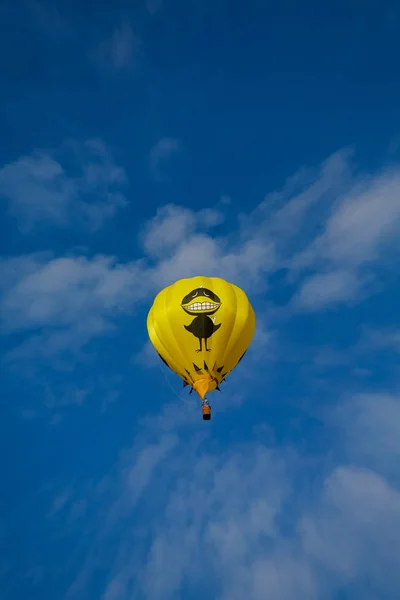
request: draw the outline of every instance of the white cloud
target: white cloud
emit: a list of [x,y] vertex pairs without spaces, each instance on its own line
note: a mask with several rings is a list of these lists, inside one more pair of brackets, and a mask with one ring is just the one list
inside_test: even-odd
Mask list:
[[92,49],[89,53],[90,58],[101,66],[112,70],[118,72],[126,71],[130,72],[136,68],[138,60],[138,56],[141,49],[141,41],[134,32],[131,25],[127,22],[123,22],[119,27],[116,27],[109,38],[102,41],[97,47]]
[[135,288],[140,272],[137,266],[130,264],[120,267],[112,257],[96,256],[92,259],[82,257],[56,258],[46,262],[38,260],[34,271],[22,276],[15,284],[8,289],[2,300],[2,306],[5,329],[11,330],[49,326],[64,326],[79,321],[83,324],[93,315],[93,319],[101,318],[109,311],[121,309],[129,309],[132,300],[141,295]]
[[386,249],[393,240],[397,241],[400,230],[400,174],[393,170],[363,181],[359,184],[339,202],[336,210],[328,220],[324,234],[316,240],[316,251],[336,263],[358,264],[377,259],[382,251]]
[[344,403],[335,410],[334,420],[336,424],[342,428],[342,434],[344,438],[345,444],[343,449],[346,457],[350,457],[359,464],[367,464],[379,469],[380,472],[394,476],[400,483],[400,397],[386,393],[364,393],[348,397]]
[[[211,429],[204,429],[195,406],[185,411],[176,403],[165,406],[159,415],[141,420],[131,449],[98,486],[92,502],[64,491],[54,497],[53,510],[60,519],[64,513],[77,514],[90,505],[90,520],[81,543],[91,542],[69,594],[84,597],[101,564],[109,565],[102,600],[126,600],[143,596],[151,600],[170,600],[190,590],[222,600],[264,600],[267,589],[270,600],[328,599],[345,589],[366,600],[380,596],[393,600],[400,596],[400,544],[399,397],[383,393],[352,395],[342,398],[326,418],[332,437],[330,457],[300,454],[284,445],[273,447],[265,442],[265,424],[260,422],[252,443],[221,448]],[[265,293],[269,275],[285,265],[300,289],[294,296],[299,305],[316,310],[333,303],[358,300],[373,273],[373,267],[397,241],[398,212],[393,199],[397,189],[397,176],[391,174],[363,180],[352,176],[345,158],[340,153],[324,164],[312,182],[306,172],[289,181],[283,192],[267,199],[256,211],[241,219],[233,235],[211,236],[211,228],[223,223],[220,211],[194,211],[169,204],[158,211],[154,219],[144,227],[141,241],[145,254],[141,260],[122,263],[115,258],[101,255],[56,257],[44,254],[2,260],[1,311],[5,333],[25,331],[33,336],[8,355],[49,358],[69,348],[79,347],[95,336],[111,330],[118,315],[132,313],[140,301],[150,302],[154,293],[177,278],[199,274],[221,275],[244,286],[252,294]],[[264,302],[254,347],[268,352],[271,342],[271,322]],[[79,405],[90,388],[71,386],[57,394],[57,407],[72,401]],[[89,185],[103,185],[103,170],[88,169],[83,179]],[[48,163],[39,178],[59,181],[60,171]],[[320,363],[333,363],[338,356],[329,353],[319,357]],[[386,215],[375,218],[377,194]],[[381,343],[395,346],[396,339],[381,337]]]
[[32,359],[39,360],[53,358],[67,351],[72,355],[93,338],[110,331],[113,327],[113,319],[121,313],[130,313],[138,301],[146,297],[148,290],[141,280],[142,274],[139,263],[118,264],[112,257],[96,256],[92,258],[72,257],[57,258],[29,257],[9,261],[14,265],[14,273],[6,261],[5,273],[13,273],[7,276],[7,283],[3,283],[3,293],[0,299],[2,329],[6,332],[21,331],[33,332],[22,343],[7,354],[8,360]]
[[121,474],[121,484],[127,493],[117,499],[107,517],[106,527],[109,528],[120,519],[123,514],[129,515],[132,510],[136,505],[146,490],[153,482],[161,465],[170,457],[171,453],[175,450],[178,440],[174,434],[168,433],[163,433],[156,442],[147,444],[142,447],[138,444],[134,446],[130,455],[125,459]]
[[334,199],[351,184],[351,173],[349,161],[350,151],[344,150],[334,154],[321,164],[318,170],[302,169],[287,179],[281,191],[269,193],[259,206],[246,217],[242,217],[243,229],[253,236],[261,237],[267,235],[272,237],[284,262],[292,265],[293,259],[292,254],[313,239],[318,228],[327,215]]
[[147,223],[142,235],[143,245],[144,249],[148,255],[160,258],[166,255],[169,255],[191,237],[196,230],[204,228],[206,229],[220,224],[224,218],[221,212],[210,209],[203,209],[196,212],[190,209],[177,206],[172,204],[168,204],[158,209],[155,217]]
[[[332,457],[342,452],[343,444],[348,448],[344,463],[330,460],[315,477],[316,457],[300,456],[285,446],[269,447],[259,439],[253,443],[239,444],[222,452],[210,434],[194,427],[193,421],[178,422],[170,435],[164,421],[165,414],[177,414],[178,407],[168,406],[163,414],[141,424],[139,435],[120,467],[119,485],[114,485],[115,499],[109,499],[107,519],[102,515],[97,537],[93,544],[93,553],[103,552],[110,542],[115,543],[114,527],[123,520],[128,534],[120,536],[110,551],[116,559],[105,584],[103,598],[109,600],[146,596],[150,600],[168,600],[192,590],[223,600],[264,600],[266,588],[272,600],[290,600],[294,595],[305,600],[333,597],[343,589],[353,589],[358,596],[372,600],[377,595],[394,600],[399,594],[400,493],[381,472],[376,456],[380,451],[379,441],[387,430],[389,418],[398,423],[393,409],[384,424],[375,421],[372,414],[367,418],[368,430],[364,427],[366,410],[356,398],[343,398],[343,407],[354,401],[351,421],[344,412],[336,418],[342,433],[332,441]],[[138,529],[135,512],[141,508],[151,502],[151,520],[144,531]],[[78,581],[82,593],[92,576],[94,554],[90,556]],[[375,398],[374,414],[385,413],[385,397]],[[370,452],[361,455],[359,442],[363,437]],[[391,437],[398,448],[398,433]]]
[[371,270],[378,260],[390,265],[394,252],[397,257],[400,246],[399,242],[400,224],[400,173],[393,168],[373,177],[354,177],[351,182],[350,190],[341,193],[340,197],[333,203],[329,216],[323,226],[323,232],[315,237],[306,248],[295,256],[292,262],[292,268],[301,270],[312,268],[317,270],[317,274],[306,280],[302,287],[296,300],[300,299],[302,306],[316,308],[344,301],[351,301],[364,291],[365,285],[371,285]]
[[[269,197],[249,215],[239,215],[237,228],[230,234],[213,235],[212,228],[224,224],[223,208],[194,210],[169,204],[159,209],[154,218],[143,226],[140,241],[144,251],[143,259],[120,264],[113,256],[67,257],[31,256],[3,261],[3,295],[1,301],[3,325],[9,330],[45,328],[9,354],[14,358],[32,355],[35,351],[40,356],[54,356],[66,348],[82,347],[94,336],[110,331],[117,315],[132,312],[139,302],[150,302],[155,292],[181,278],[198,275],[221,276],[242,286],[251,297],[261,297],[268,288],[270,276],[283,267],[288,275],[284,283],[297,284],[290,308],[320,310],[332,304],[356,302],[374,290],[374,267],[378,258],[386,260],[385,250],[398,244],[399,210],[396,202],[399,177],[394,170],[365,179],[360,176],[352,177],[346,153],[338,153],[323,164],[314,182],[309,173],[302,173],[289,180],[282,193]],[[65,219],[72,214],[72,205],[82,214],[87,208],[84,199],[72,200],[74,190],[98,190],[124,181],[125,173],[113,163],[102,143],[93,139],[83,148],[74,144],[75,155],[95,155],[96,160],[87,159],[80,178],[67,178],[60,164],[51,159],[30,163],[29,176],[14,177],[13,202],[24,207],[29,194],[22,187],[31,180],[45,192],[37,204],[50,218]],[[56,210],[49,199],[56,197]],[[345,227],[346,215],[350,215],[349,224]],[[377,197],[381,214],[375,218],[378,208]]]
[[361,284],[354,273],[344,270],[337,270],[326,273],[319,273],[305,279],[301,286],[299,292],[293,299],[294,304],[298,307],[306,308],[314,310],[325,307],[330,304],[335,304],[341,302],[347,302],[355,300],[359,291]]
[[65,507],[66,507],[69,502],[72,495],[72,489],[67,489],[60,493],[53,499],[52,506],[49,512],[49,518],[54,517],[60,511]]
[[[233,454],[213,455],[203,451],[196,458],[193,466],[189,467],[195,457],[192,450],[180,466],[180,475],[165,504],[162,517],[150,546],[143,580],[140,585],[146,596],[152,599],[176,597],[184,579],[194,585],[203,572],[207,572],[207,584],[212,588],[221,587],[221,597],[241,598],[246,589],[246,597],[254,598],[257,577],[249,573],[249,567],[264,544],[275,544],[279,531],[276,523],[285,496],[287,483],[282,462],[273,452],[261,446],[245,446]],[[200,562],[195,559],[199,555],[203,558]],[[163,578],[156,574],[165,573]]]
[[7,331],[45,329],[26,340],[22,345],[9,353],[8,359],[26,358],[35,354],[40,358],[55,356],[67,348],[71,350],[82,347],[93,337],[109,331],[117,315],[132,312],[139,302],[147,301],[164,286],[172,283],[180,278],[198,275],[221,275],[238,283],[261,286],[260,276],[270,269],[274,259],[272,247],[259,241],[247,240],[242,245],[230,246],[226,238],[213,238],[209,234],[201,232],[222,222],[222,214],[213,210],[203,210],[196,212],[169,205],[159,211],[154,220],[145,227],[142,242],[148,258],[126,263],[118,263],[114,257],[104,256],[71,256],[56,258],[45,255],[28,256],[3,260],[3,279],[0,286],[4,289],[0,299],[2,326]]
[[366,329],[364,338],[359,344],[366,350],[379,349],[377,350],[388,349],[396,352],[400,352],[400,330],[396,328],[389,329]]
[[164,163],[168,160],[175,154],[181,150],[181,143],[177,139],[169,137],[164,137],[159,140],[152,148],[149,155],[150,169],[155,178],[161,181],[163,180],[162,168]]
[[323,163],[317,173],[303,169],[288,179],[281,191],[272,193],[251,213],[240,217],[242,239],[252,239],[254,243],[270,244],[276,255],[276,266],[287,269],[287,281],[292,284],[299,283],[300,277],[306,277],[295,294],[293,308],[320,310],[330,305],[352,302],[374,291],[374,269],[378,263],[393,267],[393,258],[399,250],[400,214],[400,175],[398,165],[372,175],[355,172],[350,161],[352,152],[345,150],[334,154]]
[[276,259],[273,242],[265,235],[253,236],[247,231],[239,232],[231,238],[225,236],[213,237],[205,231],[224,222],[223,212],[212,209],[203,209],[197,212],[172,205],[168,205],[160,210],[144,231],[144,248],[151,254],[160,259],[153,271],[153,276],[162,286],[181,278],[201,274],[208,276],[220,276],[248,287],[257,284],[260,292],[265,288],[266,280],[261,281],[262,276],[272,271],[276,263]]
[[[7,164],[0,169],[0,196],[8,200],[10,213],[16,217],[21,228],[26,232],[35,226],[49,224],[60,227],[75,224],[82,225],[94,230],[102,226],[105,220],[113,216],[118,209],[126,205],[126,200],[122,192],[127,179],[124,170],[115,164],[111,155],[101,140],[93,139],[81,144],[71,140],[57,152],[36,151],[31,155],[22,157],[15,161]],[[63,165],[65,161],[72,161],[73,167],[70,174]]]
[[144,345],[140,352],[132,357],[132,360],[134,363],[144,367],[149,367],[147,368],[158,366],[160,360],[154,348],[149,340],[144,344]]
[[338,467],[327,477],[322,495],[313,515],[305,517],[301,523],[301,531],[306,553],[319,565],[326,570],[328,581],[338,589],[359,583],[366,587],[362,597],[373,599],[377,595],[371,590],[381,590],[378,594],[388,598],[397,598],[400,591],[400,580],[398,576],[398,569],[400,565],[397,549],[400,543],[400,494],[376,473],[365,469],[350,467]]

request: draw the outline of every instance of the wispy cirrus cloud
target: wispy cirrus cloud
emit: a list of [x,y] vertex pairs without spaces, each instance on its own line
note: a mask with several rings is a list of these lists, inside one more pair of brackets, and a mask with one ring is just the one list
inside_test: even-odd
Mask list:
[[[116,314],[129,314],[140,302],[147,301],[162,287],[180,278],[199,274],[220,275],[243,286],[256,297],[266,291],[275,272],[284,269],[286,273],[280,284],[292,289],[292,300],[274,316],[282,318],[294,309],[321,310],[329,306],[358,301],[374,291],[376,265],[393,268],[392,251],[399,247],[397,232],[400,226],[400,215],[397,204],[400,180],[396,170],[366,177],[352,175],[347,153],[334,155],[323,164],[314,178],[304,171],[289,180],[282,192],[273,195],[248,215],[238,215],[236,232],[213,235],[215,228],[223,225],[225,208],[193,210],[169,204],[159,209],[153,219],[143,225],[139,242],[144,252],[141,259],[124,263],[108,256],[30,257],[12,259],[13,269],[7,268],[7,259],[3,265],[5,275],[12,270],[13,275],[3,281],[2,313],[9,329],[46,327],[36,342],[30,337],[24,345],[40,343],[41,353],[50,348],[56,353],[77,338],[83,342],[110,330]],[[45,196],[36,195],[37,208],[52,219],[67,219],[76,210],[87,214],[88,207],[82,198],[74,196],[73,190],[105,190],[110,185],[123,183],[126,174],[109,159],[104,146],[94,146],[97,161],[88,161],[80,178],[67,178],[59,164],[49,159],[29,166],[28,171],[21,179],[7,175],[1,179],[19,208],[32,196],[30,185],[44,185]],[[346,228],[343,223],[347,214],[360,214],[360,220],[352,216]],[[59,204],[56,213],[52,204],[53,190]],[[16,182],[16,189],[9,186],[11,181]],[[46,343],[42,344],[44,334],[48,336]]]
[[147,223],[141,235],[143,247],[147,255],[159,258],[163,256],[172,254],[198,231],[212,228],[222,223],[224,219],[224,214],[220,211],[209,209],[204,209],[197,211],[176,206],[172,204],[168,204],[158,209],[154,218]]
[[369,328],[365,330],[365,335],[361,342],[361,343],[366,350],[374,348],[379,350],[384,349],[390,349],[396,352],[400,352],[400,329],[396,327],[392,328],[374,329]]
[[141,40],[135,33],[130,23],[124,20],[121,25],[115,28],[109,37],[103,40],[89,51],[89,58],[100,67],[116,72],[133,72],[137,66],[138,62],[138,58],[141,50]]
[[343,447],[344,454],[347,459],[350,455],[352,459],[358,465],[367,463],[393,480],[397,485],[400,481],[399,461],[400,453],[400,398],[396,394],[373,392],[367,392],[347,396],[346,402],[333,410],[332,418],[340,429],[345,443]]
[[294,298],[294,304],[301,309],[317,310],[326,306],[343,302],[348,303],[358,299],[358,295],[362,287],[363,283],[352,270],[339,269],[322,273],[318,273],[307,278]]
[[[54,488],[48,506],[53,530],[69,532],[72,526],[79,527],[80,546],[68,558],[69,599],[84,597],[95,583],[102,600],[128,600],[133,597],[160,600],[207,594],[222,600],[264,600],[266,588],[272,600],[331,598],[349,588],[359,597],[374,599],[371,590],[394,600],[400,595],[398,546],[400,526],[398,398],[391,390],[337,393],[332,383],[324,398],[307,405],[310,415],[325,427],[310,450],[307,432],[301,429],[302,443],[283,388],[294,374],[285,372],[278,392],[264,385],[276,320],[292,318],[291,298],[303,298],[295,308],[318,312],[333,305],[363,299],[370,289],[365,282],[373,281],[382,265],[390,269],[399,238],[390,232],[396,231],[398,217],[393,199],[397,191],[396,171],[371,177],[353,174],[347,153],[332,156],[313,174],[304,170],[289,180],[283,190],[271,196],[254,211],[238,217],[235,231],[224,231],[224,208],[196,211],[170,204],[159,209],[153,219],[143,225],[139,241],[142,257],[125,262],[105,255],[59,257],[48,253],[3,259],[1,309],[3,332],[28,334],[8,354],[9,362],[43,360],[48,367],[63,352],[84,347],[91,339],[115,330],[121,315],[132,315],[162,287],[181,277],[201,274],[222,275],[243,286],[254,299],[260,319],[254,346],[258,355],[249,361],[258,366],[247,380],[244,368],[225,404],[215,403],[213,423],[224,410],[227,420],[237,399],[245,398],[252,441],[222,442],[202,427],[196,406],[168,402],[160,411],[139,420],[132,444],[113,468],[86,484]],[[90,396],[106,398],[117,391],[121,381],[99,382],[91,386],[63,384],[45,394],[47,404],[58,411],[69,402],[79,407]],[[352,203],[364,214],[371,216],[376,193],[387,217],[369,227],[365,216],[362,235],[353,221],[354,245],[346,246],[350,229],[333,225]],[[278,402],[285,419],[285,435],[296,440],[297,446],[271,431],[267,418],[259,420],[259,403]],[[301,357],[323,369],[341,362],[334,348],[316,355],[302,338]],[[281,312],[267,313],[277,274],[283,272],[279,285],[290,290]],[[313,380],[303,388],[296,385],[293,401],[298,409],[303,396],[312,396]],[[396,339],[382,334],[373,347],[396,349]],[[347,364],[360,367],[356,350],[345,353]],[[103,171],[92,170],[86,176],[89,181],[102,181]],[[334,245],[319,241],[334,228]],[[344,240],[339,256],[331,249]],[[38,547],[34,564],[41,564],[42,556]],[[148,349],[135,360],[149,360]],[[151,399],[152,377],[145,381]],[[105,575],[101,582],[95,579],[99,570]],[[323,445],[329,436],[329,457]],[[84,534],[79,519],[86,515]],[[46,582],[46,570],[37,587]],[[129,339],[129,352],[133,352],[133,339]],[[262,376],[262,385],[253,383]]]
[[253,212],[242,218],[244,230],[252,234],[254,240],[270,240],[275,249],[280,265],[287,269],[289,282],[303,281],[294,295],[292,306],[297,309],[316,310],[343,303],[357,301],[364,293],[368,295],[374,288],[374,269],[378,263],[393,264],[393,253],[399,250],[400,209],[398,201],[400,186],[399,166],[393,166],[373,175],[355,171],[352,164],[352,153],[347,149],[333,155],[323,162],[318,173],[308,169],[302,169],[289,179],[281,191],[270,194]]
[[122,312],[129,313],[147,291],[139,285],[141,274],[140,266],[133,263],[119,266],[111,257],[96,256],[91,259],[84,257],[72,257],[44,259],[39,255],[35,258],[27,257],[25,261],[21,259],[6,261],[8,268],[12,262],[19,270],[19,277],[14,271],[10,287],[6,284],[3,295],[0,301],[2,308],[2,328],[9,333],[19,331],[34,332],[19,345],[8,353],[7,360],[44,359],[48,360],[63,354],[66,350],[69,355],[73,355],[93,338],[108,332],[113,329],[114,318]]
[[175,138],[169,137],[163,137],[154,144],[150,151],[149,158],[150,169],[151,173],[156,180],[162,181],[164,177],[163,172],[163,166],[165,162],[169,160],[182,149],[181,142]]
[[353,301],[371,280],[371,267],[380,260],[387,262],[394,251],[397,255],[399,250],[400,214],[400,205],[398,200],[400,191],[400,172],[393,168],[374,177],[356,177],[351,183],[350,189],[340,195],[334,203],[321,233],[312,240],[308,247],[295,256],[293,263],[295,269],[314,269],[319,272],[306,278],[296,300],[300,306],[314,308],[347,300]]
[[[115,473],[115,481],[103,496],[102,512],[94,515],[96,535],[89,543],[85,562],[70,588],[70,597],[78,597],[90,585],[99,561],[108,565],[102,598],[110,600],[144,597],[153,600],[181,597],[186,589],[196,590],[194,598],[201,597],[205,590],[222,599],[248,597],[255,600],[264,598],[266,589],[273,600],[288,600],[295,594],[300,598],[328,598],[350,587],[364,597],[371,598],[370,589],[381,590],[390,599],[396,598],[400,590],[400,580],[397,576],[400,514],[400,495],[390,475],[382,471],[379,459],[386,457],[386,447],[378,443],[388,427],[388,420],[374,420],[373,397],[354,396],[342,404],[350,407],[352,419],[344,412],[331,413],[327,426],[340,426],[340,434],[332,440],[331,461],[323,468],[324,456],[312,457],[282,445],[272,446],[259,431],[252,442],[221,450],[208,432],[192,434],[194,423],[189,412],[180,424],[165,415],[176,415],[177,407],[167,406],[164,412],[141,424],[140,433]],[[149,501],[153,520],[141,529],[136,516],[145,511]],[[399,448],[399,435],[392,435],[391,451]],[[396,398],[382,395],[381,400],[398,405]],[[396,477],[400,477],[398,461],[392,461]],[[121,518],[125,524],[124,531],[116,536]],[[320,479],[315,480],[315,467],[322,468]]]
[[82,143],[70,139],[59,151],[36,150],[31,154],[20,158],[3,166],[0,170],[0,196],[8,202],[9,211],[17,220],[22,231],[27,232],[38,226],[49,225],[64,227],[73,224],[95,230],[99,228],[121,208],[128,204],[123,192],[127,182],[127,178],[124,169],[116,164],[106,145],[100,139],[90,139]]
[[259,247],[250,240],[232,249],[224,239],[214,238],[207,232],[221,222],[222,214],[212,210],[204,210],[197,213],[169,205],[160,211],[153,221],[145,227],[141,240],[146,255],[139,260],[123,263],[111,256],[77,256],[57,257],[45,255],[28,256],[4,260],[3,292],[0,301],[3,319],[3,328],[10,332],[43,329],[39,334],[35,333],[8,355],[9,359],[16,360],[34,355],[48,358],[57,355],[67,349],[80,348],[92,338],[110,331],[117,316],[131,313],[139,303],[149,299],[162,286],[182,277],[203,272],[210,275],[218,275],[221,261],[226,277],[241,281],[258,279],[260,273],[270,266],[270,248]]

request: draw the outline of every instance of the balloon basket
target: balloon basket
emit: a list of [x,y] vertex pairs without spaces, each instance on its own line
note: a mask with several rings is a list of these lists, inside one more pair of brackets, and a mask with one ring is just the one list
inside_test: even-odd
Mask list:
[[211,408],[209,404],[203,403],[202,408],[202,414],[203,420],[211,420]]

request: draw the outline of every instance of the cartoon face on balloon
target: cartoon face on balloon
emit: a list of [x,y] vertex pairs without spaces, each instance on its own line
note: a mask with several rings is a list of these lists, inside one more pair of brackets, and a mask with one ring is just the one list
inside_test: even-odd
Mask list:
[[199,340],[199,348],[195,351],[200,353],[203,349],[203,340],[204,342],[204,351],[209,352],[212,350],[207,347],[207,341],[221,326],[221,324],[215,324],[215,318],[211,318],[218,310],[222,304],[220,298],[213,292],[206,288],[200,287],[193,290],[182,299],[181,306],[186,313],[194,317],[193,321],[188,326],[184,325],[186,330]]

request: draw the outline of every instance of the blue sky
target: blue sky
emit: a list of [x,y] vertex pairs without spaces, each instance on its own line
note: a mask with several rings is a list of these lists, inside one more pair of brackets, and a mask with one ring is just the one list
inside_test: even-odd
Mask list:
[[[400,10],[397,2],[250,2],[151,0],[140,2],[57,3],[28,1],[1,3],[0,12],[1,92],[0,96],[1,324],[1,397],[0,444],[3,468],[0,501],[0,589],[4,600],[172,600],[209,597],[224,600],[394,599],[400,597],[400,421],[399,372],[400,333],[398,264],[400,257]],[[145,317],[158,290],[180,278],[199,274],[221,276],[245,288],[257,314],[257,331],[251,348],[217,397],[210,396],[214,419],[203,423],[199,404],[158,360],[148,342]]]

